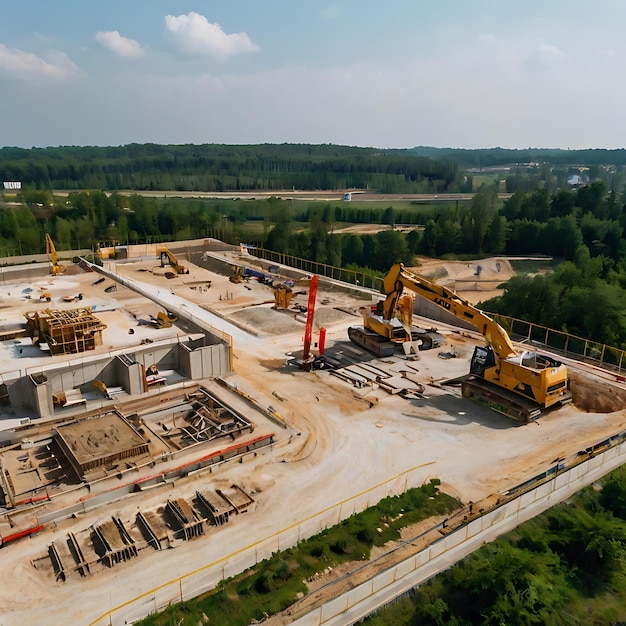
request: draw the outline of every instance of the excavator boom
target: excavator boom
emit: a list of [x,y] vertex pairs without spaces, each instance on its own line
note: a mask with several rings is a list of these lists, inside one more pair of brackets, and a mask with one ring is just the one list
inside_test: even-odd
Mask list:
[[160,257],[161,267],[165,267],[166,263],[167,264],[171,265],[175,270],[177,274],[189,274],[189,269],[185,266],[180,264],[175,256],[169,249],[165,247],[157,248],[157,255]]
[[457,294],[441,286],[431,282],[406,269],[402,264],[398,263],[391,268],[384,280],[383,287],[386,297],[383,307],[383,316],[385,320],[390,320],[394,316],[398,301],[405,287],[432,302],[449,311],[459,319],[463,319],[472,324],[484,337],[487,345],[491,346],[499,359],[505,359],[516,355],[516,351],[506,331],[495,321]]
[[505,330],[494,320],[457,294],[418,275],[398,263],[391,268],[383,282],[383,291],[386,297],[382,305],[382,317],[377,317],[364,313],[364,329],[350,328],[349,333],[351,340],[365,346],[367,342],[373,343],[371,335],[390,339],[399,302],[406,288],[448,311],[456,317],[468,322],[484,336],[485,346],[476,348],[470,364],[470,372],[463,381],[463,395],[482,401],[501,413],[520,421],[527,422],[537,418],[543,409],[551,406],[570,402],[569,381],[566,366],[551,356],[528,351],[518,354]]
[[49,234],[47,233],[45,234],[46,244],[46,252],[49,257],[51,264],[51,274],[56,275],[62,273],[63,269],[58,262],[58,256],[53,242]]

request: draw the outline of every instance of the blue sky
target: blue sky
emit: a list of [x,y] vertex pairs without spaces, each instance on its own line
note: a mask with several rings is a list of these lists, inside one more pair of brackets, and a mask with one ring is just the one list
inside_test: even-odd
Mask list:
[[524,0],[196,0],[0,0],[0,146],[119,145],[130,143],[326,143],[380,147],[507,147],[626,148],[626,3],[622,0]]

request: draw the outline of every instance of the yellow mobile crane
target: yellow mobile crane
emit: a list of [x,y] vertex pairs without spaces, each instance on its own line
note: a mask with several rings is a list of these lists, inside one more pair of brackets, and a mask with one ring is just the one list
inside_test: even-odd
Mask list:
[[157,249],[157,255],[160,257],[161,267],[165,267],[166,263],[167,264],[171,265],[175,270],[177,274],[188,274],[189,270],[187,267],[180,264],[175,256],[165,247],[161,247]]
[[58,262],[58,257],[53,241],[48,233],[45,234],[46,244],[46,252],[49,257],[51,264],[51,274],[56,275],[63,273],[64,269]]
[[[564,364],[549,355],[528,351],[518,354],[505,330],[495,321],[457,294],[414,273],[399,263],[393,266],[383,281],[383,290],[386,296],[383,306],[382,320],[372,316],[364,321],[367,330],[388,338],[394,327],[391,322],[396,314],[396,308],[405,288],[406,288],[447,310],[458,318],[468,321],[483,335],[486,345],[476,347],[471,360],[469,374],[462,379],[462,392],[464,397],[476,399],[485,403],[500,412],[519,421],[529,422],[539,417],[542,409],[571,402],[571,395],[567,370]],[[349,337],[354,341],[360,330],[352,328]]]

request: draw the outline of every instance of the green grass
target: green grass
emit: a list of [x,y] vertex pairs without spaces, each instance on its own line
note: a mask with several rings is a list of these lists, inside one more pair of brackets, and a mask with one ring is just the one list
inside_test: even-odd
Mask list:
[[419,488],[410,490],[399,496],[385,498],[375,506],[353,516],[288,550],[278,553],[239,575],[220,583],[216,589],[191,601],[174,605],[162,612],[148,617],[138,623],[147,626],[195,626],[203,621],[203,614],[209,617],[211,626],[247,626],[255,620],[262,620],[265,615],[273,615],[286,609],[296,601],[299,594],[306,594],[307,587],[304,581],[329,567],[334,567],[342,563],[369,559],[372,546],[380,546],[391,540],[398,539],[402,528],[436,515],[448,514],[459,507],[458,500],[438,491],[439,480]]

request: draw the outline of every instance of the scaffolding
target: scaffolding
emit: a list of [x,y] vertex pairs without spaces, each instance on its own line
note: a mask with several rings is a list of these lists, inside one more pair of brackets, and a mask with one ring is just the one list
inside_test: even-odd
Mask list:
[[104,323],[92,314],[91,310],[87,308],[68,310],[50,310],[30,312],[25,313],[28,333],[36,340],[47,344],[52,355],[64,355],[80,353],[90,350],[94,350],[96,346],[102,345],[102,331],[107,328]]

